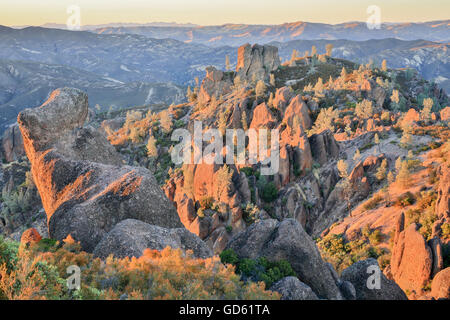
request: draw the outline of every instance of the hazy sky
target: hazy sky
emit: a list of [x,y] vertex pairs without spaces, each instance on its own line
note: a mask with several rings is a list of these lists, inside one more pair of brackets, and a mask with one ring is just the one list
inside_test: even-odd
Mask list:
[[335,23],[350,21],[366,21],[368,15],[365,10],[371,5],[380,6],[382,22],[426,21],[444,19],[448,19],[450,10],[450,0],[333,0],[211,0],[39,0],[0,0],[0,25],[40,25],[48,22],[65,24],[68,18],[67,7],[74,4],[81,8],[81,24],[99,24],[113,22],[135,22],[139,23],[160,21],[185,23],[189,22],[204,25],[210,25],[230,23],[265,24],[278,24],[286,22],[301,21]]

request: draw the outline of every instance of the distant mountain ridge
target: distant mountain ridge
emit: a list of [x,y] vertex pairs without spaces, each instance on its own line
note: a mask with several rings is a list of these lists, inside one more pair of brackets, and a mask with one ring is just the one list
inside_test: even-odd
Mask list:
[[379,29],[370,30],[365,22],[350,22],[333,25],[321,23],[299,22],[287,23],[279,25],[263,25],[229,24],[218,26],[164,27],[156,26],[137,26],[103,27],[98,28],[92,31],[101,34],[136,34],[158,39],[169,38],[189,43],[205,44],[209,46],[239,46],[247,42],[264,44],[275,41],[284,42],[295,40],[314,40],[319,39],[336,40],[340,39],[356,41],[362,41],[374,39],[395,38],[402,40],[414,40],[421,39],[438,42],[450,42],[450,20],[442,20],[419,23],[382,23]]

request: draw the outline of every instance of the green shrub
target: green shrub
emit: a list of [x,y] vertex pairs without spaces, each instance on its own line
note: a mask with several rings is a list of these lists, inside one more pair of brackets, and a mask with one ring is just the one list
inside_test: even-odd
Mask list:
[[379,195],[376,195],[376,196],[366,202],[363,207],[364,209],[364,210],[368,211],[374,209],[383,201],[383,197]]
[[264,257],[256,259],[239,259],[236,254],[232,249],[224,250],[220,255],[221,261],[225,264],[230,264],[236,267],[236,272],[240,275],[242,280],[246,282],[250,281],[253,282],[257,282],[264,281],[266,288],[270,288],[273,284],[282,279],[289,276],[296,276],[296,274],[287,260],[271,261]]
[[396,200],[395,205],[403,208],[411,205],[415,203],[416,200],[415,199],[414,195],[410,192],[408,191],[397,198],[397,202]]
[[275,201],[278,197],[278,190],[276,186],[273,182],[269,182],[265,184],[264,184],[262,188],[260,193],[261,199],[265,201],[266,202],[271,202]]

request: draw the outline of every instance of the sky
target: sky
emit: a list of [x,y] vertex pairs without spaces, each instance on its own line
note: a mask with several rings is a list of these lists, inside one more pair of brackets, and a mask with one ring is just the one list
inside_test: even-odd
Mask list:
[[0,25],[14,26],[25,25],[41,25],[47,23],[55,23],[66,24],[70,15],[67,11],[68,6],[77,5],[80,9],[81,25],[102,24],[116,22],[144,23],[153,22],[164,22],[193,23],[201,25],[219,25],[227,23],[266,24],[277,24],[298,21],[331,23],[332,24],[351,21],[367,21],[368,17],[367,8],[372,5],[378,6],[381,10],[381,22],[409,22],[439,20],[450,19],[450,0],[347,0],[199,0],[0,0]]

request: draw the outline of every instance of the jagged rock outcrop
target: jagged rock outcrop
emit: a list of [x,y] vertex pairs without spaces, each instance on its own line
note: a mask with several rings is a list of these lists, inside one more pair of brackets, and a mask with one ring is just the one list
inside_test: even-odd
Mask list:
[[254,109],[253,114],[252,121],[250,125],[250,128],[255,129],[259,129],[264,128],[269,129],[272,127],[276,120],[267,106],[266,103],[263,103],[259,105]]
[[252,46],[249,44],[245,44],[238,49],[238,59],[236,69],[237,75],[241,77],[241,79],[246,79],[250,81],[255,80],[266,80],[269,76],[270,72],[275,71],[280,65],[280,60],[277,47],[268,45],[264,45],[264,46],[256,44]]
[[232,76],[229,74],[227,74],[220,70],[218,70],[214,67],[211,66],[206,68],[206,76],[203,81],[198,95],[198,101],[203,104],[209,102],[213,97],[217,98],[221,95],[224,95],[231,92],[232,84],[233,86]]
[[281,299],[284,300],[299,301],[318,300],[317,295],[313,292],[311,288],[303,283],[296,277],[287,277],[282,279],[273,285],[270,289],[270,291],[277,292],[281,294]]
[[277,89],[273,100],[273,107],[280,110],[285,110],[290,101],[294,94],[291,88],[289,87],[284,87]]
[[450,221],[450,168],[446,167],[445,164],[440,166],[438,173],[439,175],[439,186],[437,191],[438,193],[438,198],[436,202],[435,211],[436,215],[441,219],[443,218]]
[[88,112],[88,104],[87,95],[77,89],[63,88],[54,91],[46,102],[39,108],[25,110],[19,114],[18,121],[23,138],[26,153],[31,163],[31,171],[47,215],[49,233],[52,238],[63,240],[70,234],[75,241],[79,241],[85,251],[92,251],[101,239],[119,222],[126,219],[137,219],[147,223],[169,228],[183,227],[175,209],[160,189],[155,179],[149,171],[143,168],[123,166],[121,158],[101,133],[89,127],[83,128]]
[[2,139],[2,146],[4,157],[7,162],[10,162],[18,160],[26,154],[24,149],[22,137],[19,127],[17,123],[15,123],[8,128],[4,133]]
[[212,256],[212,252],[202,240],[184,228],[172,229],[168,229],[148,224],[139,220],[128,219],[117,224],[100,242],[95,248],[94,252],[94,256],[104,259],[111,255],[117,258],[132,257],[140,257],[145,249],[162,250],[167,247],[174,249],[181,249],[184,251],[191,250],[195,258],[207,258]]
[[322,259],[315,243],[302,227],[298,221],[292,219],[288,219],[281,222],[274,220],[266,220],[252,225],[245,231],[238,234],[232,238],[227,246],[228,249],[233,249],[240,258],[247,258],[254,259],[260,257],[265,257],[270,260],[278,261],[284,259],[289,262],[300,280],[311,288],[318,297],[329,299],[343,299],[342,295],[327,265]]
[[[238,172],[234,166],[229,167],[231,175],[231,181],[228,191],[220,192],[220,196],[218,199],[217,187],[220,183],[220,165],[202,163],[197,165],[187,165],[184,169],[184,174],[171,179],[164,188],[166,195],[175,205],[182,223],[191,232],[195,234],[205,241],[216,254],[220,253],[224,248],[230,237],[230,233],[226,231],[225,226],[231,226],[234,232],[238,232],[245,229],[245,223],[242,218],[243,212],[241,205],[245,202],[244,197],[252,197],[248,192],[248,188],[243,192],[241,192],[242,184],[248,183],[247,178]],[[209,201],[212,205],[213,200],[222,209],[214,211],[210,209],[204,210],[204,216],[199,217],[198,212],[202,205]],[[191,176],[190,180],[186,179],[185,174]]]
[[336,159],[339,155],[339,146],[333,135],[331,131],[326,131],[319,134],[312,135],[309,139],[310,146],[311,146],[312,155],[315,161],[322,165],[326,164],[330,159]]
[[[374,259],[368,259],[363,261],[360,261],[345,269],[341,275],[341,279],[352,283],[356,290],[356,300],[407,300],[407,296],[395,282],[388,279],[386,277],[379,268],[378,262]],[[377,288],[370,289],[368,285],[369,277],[372,275],[376,276],[373,270],[369,270],[370,266],[374,269],[378,269],[379,279],[379,289]],[[374,281],[378,281],[378,279],[374,279]]]
[[[396,283],[405,291],[414,291],[420,293],[431,277],[433,268],[433,256],[431,248],[427,244],[424,238],[418,231],[418,225],[413,223],[403,230],[397,229],[394,239],[397,239],[393,247],[391,261],[391,273]],[[400,216],[399,220],[405,219]]]
[[309,115],[309,109],[305,102],[302,99],[300,95],[298,95],[291,100],[289,104],[284,113],[284,123],[290,126],[292,126],[300,124],[305,131],[311,129],[312,121]]

